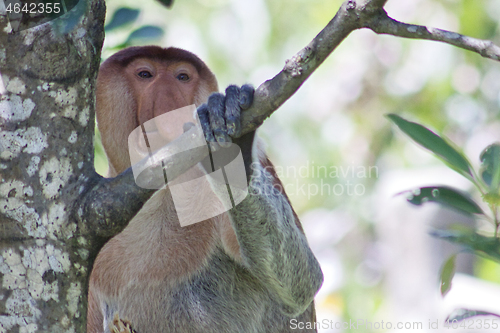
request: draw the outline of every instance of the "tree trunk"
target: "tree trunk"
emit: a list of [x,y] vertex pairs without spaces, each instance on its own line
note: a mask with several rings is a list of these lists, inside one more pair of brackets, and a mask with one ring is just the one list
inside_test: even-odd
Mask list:
[[105,5],[103,0],[82,1],[88,6],[80,22],[68,33],[58,33],[54,23],[64,21],[63,17],[27,30],[14,32],[6,16],[0,16],[0,71],[2,75],[0,83],[0,286],[0,332],[86,332],[87,286],[94,248],[89,228],[78,222],[77,200],[82,193],[88,190],[89,183],[95,176],[93,157],[95,86],[104,34]]

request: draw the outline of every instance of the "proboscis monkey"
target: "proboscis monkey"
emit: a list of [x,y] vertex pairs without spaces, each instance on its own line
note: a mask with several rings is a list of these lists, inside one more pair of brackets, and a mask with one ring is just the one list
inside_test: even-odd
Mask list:
[[[323,277],[318,263],[310,249],[300,223],[268,159],[255,143],[253,132],[238,138],[240,129],[239,117],[241,110],[250,107],[254,91],[248,86],[227,88],[225,95],[219,93],[215,76],[196,55],[182,49],[147,46],[127,48],[113,55],[101,65],[97,85],[97,120],[110,168],[110,176],[115,176],[130,167],[127,139],[131,131],[145,122],[164,113],[192,104],[197,105],[199,116],[207,141],[217,141],[222,147],[231,141],[241,147],[248,181],[248,194],[244,200],[228,212],[202,222],[180,227],[168,185],[159,190],[149,199],[124,230],[105,245],[96,259],[90,280],[88,323],[88,333],[108,332],[108,326],[116,313],[130,321],[134,329],[140,333],[224,333],[253,332],[257,333],[314,332],[307,323],[315,322],[314,297],[322,283]],[[202,200],[204,193],[193,193],[193,200]],[[159,127],[157,135],[162,135]]]

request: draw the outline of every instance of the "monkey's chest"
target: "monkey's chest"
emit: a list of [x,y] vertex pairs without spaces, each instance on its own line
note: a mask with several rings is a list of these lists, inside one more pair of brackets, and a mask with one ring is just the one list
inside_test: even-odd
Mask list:
[[[128,318],[139,333],[156,333],[163,332],[188,333],[201,332],[205,333],[244,332],[254,333],[273,332],[286,332],[290,319],[280,313],[266,288],[246,270],[229,258],[226,254],[221,251],[212,257],[202,270],[194,274],[188,279],[173,286],[169,283],[144,286],[139,283],[130,285],[122,292],[114,307],[119,313],[121,318]],[[135,304],[137,307],[123,307],[119,304]],[[143,300],[140,304],[134,303],[133,298]]]

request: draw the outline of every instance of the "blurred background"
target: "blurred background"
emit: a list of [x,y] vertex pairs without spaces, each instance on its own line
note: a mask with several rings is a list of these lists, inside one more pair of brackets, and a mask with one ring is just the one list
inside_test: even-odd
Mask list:
[[[489,144],[500,141],[500,63],[485,59],[474,53],[436,42],[409,40],[388,36],[379,36],[368,30],[354,31],[295,94],[259,130],[294,207],[301,218],[310,244],[322,266],[325,281],[316,299],[319,332],[380,332],[385,331],[454,332],[492,332],[496,330],[468,324],[449,329],[444,327],[444,320],[454,309],[463,308],[500,313],[500,266],[493,261],[463,252],[461,248],[429,236],[429,230],[444,229],[451,224],[473,225],[487,233],[493,232],[493,227],[487,222],[470,218],[431,203],[418,207],[409,204],[400,192],[425,185],[449,185],[468,192],[481,203],[480,198],[466,179],[447,168],[441,162],[401,133],[384,115],[394,113],[422,124],[447,137],[468,156],[474,166],[479,166],[479,154]],[[221,91],[228,85],[250,83],[256,86],[277,74],[288,59],[305,46],[334,16],[342,2],[337,0],[176,0],[170,10],[152,1],[108,0],[107,28],[103,59],[127,45],[152,44],[184,48],[199,55],[217,76]],[[396,20],[450,30],[481,39],[489,39],[500,45],[500,0],[389,0],[385,10]],[[440,293],[440,268],[449,257],[459,252],[451,291],[443,298]],[[95,161],[98,172],[105,174],[108,165],[97,139]],[[495,317],[474,317],[491,322]],[[111,19],[119,11],[117,22]]]

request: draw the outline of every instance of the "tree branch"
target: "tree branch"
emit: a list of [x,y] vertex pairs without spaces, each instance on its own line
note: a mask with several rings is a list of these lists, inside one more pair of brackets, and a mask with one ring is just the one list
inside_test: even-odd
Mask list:
[[81,195],[76,212],[76,218],[81,226],[86,229],[86,233],[91,233],[100,237],[109,238],[119,233],[142,207],[145,202],[154,194],[155,190],[141,188],[135,184],[131,167],[114,178],[105,178],[97,174],[90,178],[88,186],[89,190]]
[[[164,174],[162,169],[168,170],[169,180],[173,180],[208,156],[208,150],[206,146],[195,149],[189,149],[193,140],[199,141],[201,137],[204,141],[203,133],[193,126],[181,136],[169,144],[156,151],[153,155],[146,158],[114,178],[105,178],[95,173],[90,179],[87,186],[89,190],[81,195],[75,212],[77,219],[82,227],[86,229],[85,233],[91,233],[100,238],[108,239],[122,231],[137,212],[141,209],[144,204],[165,182]],[[179,158],[181,152],[183,157]]]
[[384,12],[385,16],[380,16],[370,21],[366,27],[378,34],[387,34],[399,37],[438,41],[450,44],[454,46],[475,52],[486,58],[500,61],[500,47],[496,45],[491,41],[478,39],[462,35],[454,32],[423,26],[403,23],[391,18]]
[[[353,31],[362,27],[359,17],[356,2],[352,0],[344,2],[334,17],[328,24],[308,45],[287,61],[282,71],[273,78],[260,85],[255,92],[253,106],[242,114],[242,135],[255,130],[262,124],[264,120],[268,117],[296,92],[302,84],[321,64],[346,37]],[[373,0],[366,3],[380,2],[380,0]]]
[[373,0],[375,1],[370,1],[371,5],[375,8],[383,8],[387,2],[389,0]]

